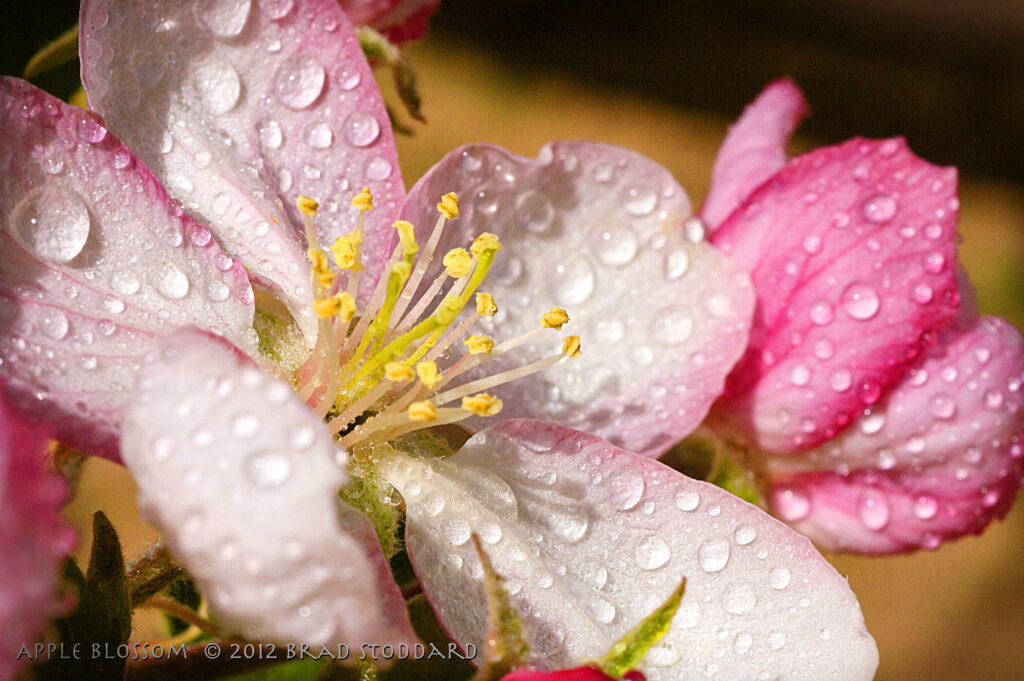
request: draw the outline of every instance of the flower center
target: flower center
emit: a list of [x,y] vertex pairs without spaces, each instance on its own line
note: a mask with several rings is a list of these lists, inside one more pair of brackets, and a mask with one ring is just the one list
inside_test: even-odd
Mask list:
[[[570,320],[566,311],[556,307],[544,315],[538,328],[499,344],[483,334],[465,335],[479,318],[492,316],[499,310],[492,295],[478,290],[502,246],[495,235],[483,232],[467,249],[454,248],[442,257],[443,271],[427,284],[423,293],[413,302],[434,257],[446,221],[458,218],[459,207],[456,193],[445,194],[437,206],[439,217],[421,252],[412,223],[400,220],[393,223],[400,240],[367,304],[360,310],[356,302],[362,266],[362,248],[366,213],[373,209],[373,198],[366,187],[351,200],[360,212],[356,229],[336,240],[327,253],[318,242],[313,225],[318,207],[316,200],[301,196],[296,202],[304,217],[314,292],[314,307],[319,319],[318,337],[312,353],[297,373],[299,395],[328,425],[347,449],[358,443],[383,442],[416,429],[460,421],[472,415],[493,416],[502,410],[502,400],[483,391],[545,369],[566,357],[580,355],[578,336],[565,337],[561,352],[522,366],[451,387],[457,377],[507,352],[547,329],[559,329]],[[469,352],[442,369],[436,363],[461,337]],[[475,303],[475,313],[458,322],[460,316],[472,299]],[[338,272],[348,271],[348,283],[342,291]],[[443,291],[440,302],[428,309]]]

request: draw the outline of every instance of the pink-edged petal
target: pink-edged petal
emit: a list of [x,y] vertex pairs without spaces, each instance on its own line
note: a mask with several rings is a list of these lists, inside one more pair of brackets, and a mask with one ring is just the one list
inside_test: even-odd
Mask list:
[[753,191],[785,165],[787,161],[785,146],[791,134],[810,111],[802,93],[795,83],[788,79],[780,79],[768,85],[744,111],[739,120],[731,126],[714,162],[709,193],[700,212],[701,219],[712,228],[718,227]]
[[385,34],[394,42],[400,42],[417,39],[424,35],[428,20],[440,6],[440,0],[340,0],[340,4],[351,22],[356,25],[371,26]]
[[415,641],[404,603],[367,517],[340,501],[336,492],[350,479],[345,469],[348,454],[338,448],[322,424],[285,384],[260,372],[251,362],[226,345],[197,331],[186,329],[165,340],[144,366],[124,425],[123,456],[140,487],[140,505],[163,532],[168,543],[209,600],[219,622],[230,631],[254,639],[328,645],[397,644]]
[[657,608],[686,577],[686,592],[671,628],[637,668],[654,681],[692,678],[693,670],[713,670],[722,678],[871,679],[877,665],[877,650],[864,625],[860,608],[844,579],[816,552],[808,540],[755,507],[712,485],[690,479],[655,461],[620,449],[590,435],[540,421],[506,421],[476,435],[458,453],[446,460],[395,457],[385,462],[384,475],[406,499],[408,553],[437,615],[457,643],[481,646],[487,627],[482,568],[470,537],[477,534],[497,573],[503,576],[530,639],[530,663],[541,669],[558,669],[603,656],[614,642]]
[[395,242],[390,224],[405,193],[385,106],[352,28],[335,0],[292,2],[153,0],[90,0],[84,3],[81,16],[83,76],[90,102],[193,213],[201,217],[230,252],[240,258],[259,280],[283,296],[309,338],[315,337],[316,321],[310,309],[311,288],[301,217],[294,203],[300,194],[319,200],[322,209],[314,222],[319,239],[325,247],[355,226],[358,212],[348,202],[364,184],[371,188],[377,208],[367,215],[366,253],[371,275],[378,275]]
[[59,476],[43,468],[48,442],[45,432],[27,423],[0,398],[0,624],[0,680],[8,681],[23,663],[16,658],[23,645],[31,647],[51,617],[58,615],[57,576],[60,562],[65,554],[73,548],[74,537],[60,517],[60,509],[66,499],[66,486]]
[[1024,425],[1024,344],[1018,331],[1000,318],[987,317],[944,334],[885,401],[866,410],[848,430],[798,462],[787,458],[772,460],[766,470],[772,485],[770,496],[774,512],[826,549],[865,553],[891,553],[938,546],[941,542],[969,533],[980,533],[993,519],[1002,517],[1012,504],[1021,480]]
[[[545,671],[533,669],[518,669],[502,677],[500,681],[616,681],[596,667],[584,666],[571,669],[552,671]],[[634,670],[620,677],[626,681],[646,681],[644,675]]]
[[748,351],[729,378],[725,398],[714,410],[715,418],[726,425],[730,436],[766,451],[784,452],[813,448],[832,436],[903,377],[907,367],[956,314],[959,301],[955,266],[956,170],[935,167],[915,156],[901,139],[878,141],[855,139],[841,145],[822,148],[794,160],[759,189],[712,235],[712,241],[750,273],[759,296]]
[[[508,415],[543,418],[598,434],[614,443],[647,455],[658,455],[698,426],[746,344],[754,294],[746,275],[704,241],[699,222],[684,224],[690,216],[690,201],[668,171],[642,156],[615,146],[585,142],[556,142],[544,147],[537,159],[524,158],[488,144],[465,147],[449,154],[412,188],[402,216],[420,227],[433,225],[438,199],[445,191],[460,194],[460,217],[446,225],[439,252],[467,244],[482,231],[497,233],[503,245],[482,288],[494,295],[500,312],[478,325],[499,342],[539,327],[542,315],[556,305],[567,308],[571,320],[561,333],[581,336],[583,355],[499,388]],[[561,338],[552,331],[513,351],[489,361],[478,376],[554,354],[561,349]]]
[[0,77],[0,260],[0,382],[19,408],[52,425],[54,436],[81,451],[117,458],[117,425],[140,358],[154,338],[191,324],[221,334],[248,352],[256,352],[252,291],[244,268],[221,250],[207,230],[183,214],[144,165],[95,116],[64,103],[20,80]]

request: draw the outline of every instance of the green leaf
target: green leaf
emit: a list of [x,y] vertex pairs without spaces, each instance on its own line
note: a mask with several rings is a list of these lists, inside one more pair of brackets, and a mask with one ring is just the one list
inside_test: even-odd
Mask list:
[[77,650],[77,654],[70,654],[45,662],[38,667],[38,677],[44,680],[75,679],[79,681],[119,681],[124,678],[126,663],[124,651],[118,651],[118,647],[127,643],[131,630],[132,607],[125,574],[125,565],[121,546],[116,531],[102,512],[94,514],[92,547],[89,566],[84,576],[73,560],[65,562],[64,578],[79,591],[79,602],[75,612],[54,622],[65,651]]
[[684,577],[678,587],[664,603],[636,627],[625,635],[614,644],[606,656],[597,663],[601,670],[609,676],[617,679],[630,670],[636,667],[647,653],[667,632],[678,609],[685,590],[686,581]]
[[504,579],[496,573],[490,560],[483,548],[478,536],[473,533],[472,538],[483,567],[488,603],[488,632],[485,640],[484,659],[476,678],[479,681],[499,679],[515,668],[526,664],[529,648],[523,636],[518,614],[511,604]]
[[23,78],[31,80],[40,74],[72,61],[78,58],[78,26],[77,24],[59,37],[45,46],[32,57],[24,71]]

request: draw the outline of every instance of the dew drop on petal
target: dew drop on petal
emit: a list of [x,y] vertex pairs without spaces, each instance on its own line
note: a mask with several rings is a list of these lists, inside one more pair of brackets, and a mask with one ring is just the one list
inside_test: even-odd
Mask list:
[[800,488],[791,486],[779,488],[772,497],[780,518],[790,522],[801,520],[809,515],[811,507],[811,502],[805,491]]
[[842,308],[851,318],[859,320],[867,320],[872,318],[878,313],[880,305],[880,299],[875,289],[868,285],[861,283],[853,283],[844,290],[842,296]]
[[680,248],[675,248],[670,250],[665,256],[664,263],[664,270],[666,277],[670,280],[677,280],[683,276],[687,271],[689,267],[689,257],[686,251]]
[[888,502],[883,494],[877,490],[869,488],[862,493],[858,503],[858,514],[864,526],[871,530],[876,531],[883,529],[888,524],[890,517],[890,510]]
[[772,587],[777,590],[785,589],[791,583],[791,573],[786,567],[778,567],[772,569],[769,573],[769,582]]
[[580,304],[588,300],[594,291],[595,283],[595,276],[594,269],[585,256],[576,255],[571,257],[565,262],[557,266],[553,272],[551,289],[555,299],[558,303],[566,307]]
[[383,157],[375,157],[368,162],[365,171],[366,177],[371,180],[380,181],[386,180],[391,174],[393,169],[391,163]]
[[934,395],[931,401],[931,411],[932,415],[939,419],[948,420],[954,417],[957,409],[955,399],[946,393],[939,393]]
[[694,327],[694,322],[684,311],[673,308],[667,308],[653,318],[650,327],[651,336],[657,341],[670,345],[676,345],[684,343],[691,337]]
[[550,200],[540,192],[532,191],[525,191],[515,199],[515,212],[516,220],[530,232],[537,234],[542,234],[548,231],[554,218],[555,212]]
[[263,119],[257,125],[257,130],[261,145],[266,150],[275,150],[282,146],[284,137],[282,129],[280,125],[276,120],[270,119]]
[[295,110],[301,110],[307,108],[314,103],[323,91],[326,81],[326,73],[323,65],[314,56],[302,54],[296,54],[286,58],[279,67],[275,77],[274,86],[277,95],[286,106]]
[[196,12],[200,21],[210,32],[219,37],[230,38],[239,35],[244,28],[251,9],[251,0],[201,0],[196,5]]
[[749,583],[743,582],[738,584],[733,585],[726,589],[722,596],[722,605],[725,610],[732,614],[741,614],[751,611],[757,604],[758,600],[755,587]]
[[41,319],[39,324],[44,335],[53,340],[61,340],[67,336],[69,329],[69,322],[65,314],[58,310],[50,310]]
[[701,544],[698,550],[698,560],[701,567],[705,572],[712,573],[720,571],[725,568],[729,560],[730,554],[730,544],[728,540],[719,538],[713,538],[705,541]]
[[916,497],[914,504],[914,514],[918,519],[925,520],[929,520],[933,518],[937,515],[939,507],[938,501],[934,496],[927,494]]
[[635,549],[634,556],[638,566],[642,569],[647,570],[655,570],[660,568],[666,564],[671,557],[671,550],[664,540],[656,536],[650,536],[641,540],[637,545]]
[[33,254],[46,261],[61,264],[69,262],[81,253],[89,237],[91,220],[86,204],[78,193],[68,188],[60,188],[54,185],[46,185],[33,191],[15,207],[12,225],[15,239]]
[[658,199],[657,194],[652,188],[643,186],[633,186],[626,189],[622,195],[623,203],[623,207],[628,214],[635,217],[642,217],[651,214],[656,207]]
[[210,114],[217,116],[222,115],[232,110],[238,102],[241,94],[241,79],[236,69],[228,62],[216,57],[210,57],[198,65],[192,73],[191,81],[199,95],[203,105]]
[[893,196],[885,194],[878,194],[866,200],[862,206],[862,215],[867,221],[878,224],[886,223],[894,217],[897,211],[898,204],[896,199]]
[[276,451],[268,451],[255,454],[247,458],[244,464],[244,473],[247,479],[259,488],[270,488],[279,486],[285,483],[291,475],[292,466],[287,454]]
[[745,524],[739,524],[734,531],[734,539],[737,544],[741,546],[746,546],[753,542],[756,538],[757,534],[756,530],[753,526]]
[[700,503],[700,497],[698,493],[689,491],[681,491],[675,495],[675,501],[676,505],[679,509],[687,512],[691,512],[697,509]]
[[324,122],[314,122],[306,127],[304,134],[304,140],[307,146],[316,149],[326,149],[330,147],[333,141],[333,134],[330,128]]
[[295,0],[261,0],[261,8],[271,20],[278,21],[286,17],[294,8]]
[[360,148],[366,147],[374,143],[380,135],[381,129],[379,124],[375,117],[368,113],[359,111],[351,113],[343,124],[342,133],[343,137],[350,145]]
[[187,295],[190,285],[187,275],[177,266],[171,263],[165,263],[161,269],[156,283],[156,287],[161,294],[166,297],[172,299],[182,299]]

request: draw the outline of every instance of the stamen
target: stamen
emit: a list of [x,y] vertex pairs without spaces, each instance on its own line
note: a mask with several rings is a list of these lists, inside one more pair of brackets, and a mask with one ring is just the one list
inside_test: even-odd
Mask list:
[[441,379],[436,363],[432,361],[423,361],[416,364],[416,372],[422,384],[428,389],[432,389]]
[[407,411],[409,418],[414,421],[427,422],[436,420],[438,413],[437,408],[429,401],[419,401],[410,405]]
[[439,204],[437,204],[437,209],[442,215],[448,219],[453,219],[459,216],[459,207],[457,194],[453,192],[446,193],[448,194],[443,195]]
[[328,318],[337,315],[346,323],[351,321],[356,312],[356,304],[346,292],[339,292],[333,296],[323,299],[318,299],[314,301],[314,308],[318,315],[321,319]]
[[467,276],[473,269],[473,259],[469,253],[463,248],[453,248],[442,258],[442,263],[450,277],[457,279]]
[[571,335],[565,338],[563,346],[563,353],[570,358],[577,358],[581,353],[579,336],[575,335]]
[[362,188],[362,190],[355,195],[351,201],[351,205],[361,211],[366,212],[373,209],[373,198],[368,186]]
[[566,354],[560,353],[541,360],[468,383],[435,396],[436,403],[440,405],[446,404],[478,391],[486,390],[543,370],[564,358]]
[[494,299],[490,293],[478,292],[476,295],[476,311],[479,316],[485,316],[489,317],[493,316],[497,313],[498,309]]
[[553,328],[557,330],[560,330],[562,326],[570,321],[568,314],[563,308],[555,307],[543,315],[542,321],[544,328]]
[[[408,283],[400,301],[396,307],[395,318],[401,318],[413,298],[426,271],[433,258],[437,246],[441,237],[447,214],[442,213],[437,220],[418,264]],[[428,293],[424,298],[432,300],[434,296]],[[404,323],[408,317],[401,319]],[[418,316],[412,318],[413,322]]]
[[416,376],[415,372],[409,367],[404,364],[397,362],[390,362],[385,367],[385,378],[389,381],[397,383],[402,382],[407,382],[413,380]]
[[502,410],[503,402],[499,398],[483,393],[477,395],[464,397],[461,403],[462,408],[476,415],[483,416],[492,416],[497,414]]
[[468,348],[471,354],[475,355],[480,354],[490,354],[494,346],[494,341],[485,335],[476,334],[465,338],[463,342]]

